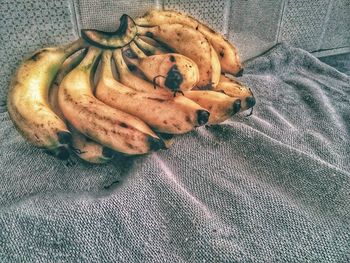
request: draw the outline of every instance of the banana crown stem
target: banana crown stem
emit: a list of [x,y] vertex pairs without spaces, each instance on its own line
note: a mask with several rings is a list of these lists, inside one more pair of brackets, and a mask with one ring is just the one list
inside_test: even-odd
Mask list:
[[111,66],[112,52],[113,51],[107,50],[103,52],[102,57],[101,72],[100,79],[114,79]]
[[96,61],[97,62],[102,52],[100,49],[92,46],[90,47],[89,47],[88,51],[85,57],[81,62],[78,67],[82,70],[90,71],[97,65]]
[[77,55],[73,55],[73,57],[69,57],[63,64],[56,78],[55,83],[58,84],[60,83],[67,74],[77,66],[79,65],[79,64],[83,59],[86,54],[86,50],[84,50]]
[[80,38],[75,41],[62,47],[62,48],[66,54],[67,58],[68,57],[77,51],[86,47],[87,46],[85,42],[82,38]]
[[122,54],[122,50],[121,49],[117,49],[113,51],[113,57],[115,61],[120,77],[123,74],[129,74],[130,72],[125,62]]
[[131,42],[130,45],[131,50],[136,54],[139,59],[147,58],[147,55],[135,44],[137,43]]

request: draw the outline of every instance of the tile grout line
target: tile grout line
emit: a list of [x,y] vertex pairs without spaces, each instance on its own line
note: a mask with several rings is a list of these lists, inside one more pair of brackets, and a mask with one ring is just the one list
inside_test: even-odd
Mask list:
[[163,8],[163,1],[161,0],[156,0],[154,1],[156,9],[158,9],[162,10]]
[[80,22],[80,18],[77,5],[76,1],[79,1],[77,0],[71,0],[72,6],[73,17],[75,25],[75,27],[76,33],[79,37],[80,35],[81,26],[79,20]]
[[231,7],[231,2],[230,0],[226,0],[224,7],[223,22],[222,31],[223,35],[224,35],[228,38],[229,25],[230,21]]
[[329,0],[329,2],[326,15],[324,19],[322,27],[323,29],[319,39],[319,42],[317,46],[317,50],[316,51],[321,49],[323,42],[326,31],[326,26],[328,23],[330,16],[330,14],[332,10],[333,4],[333,0]]
[[282,29],[283,23],[283,17],[284,17],[287,6],[287,0],[282,0],[282,5],[280,13],[280,16],[278,24],[277,33],[275,39],[275,43],[273,44],[278,44],[280,41],[281,27]]

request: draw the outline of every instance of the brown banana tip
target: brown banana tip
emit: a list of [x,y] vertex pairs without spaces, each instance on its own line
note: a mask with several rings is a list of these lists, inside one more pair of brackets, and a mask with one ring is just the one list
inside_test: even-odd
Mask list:
[[66,160],[68,159],[70,155],[69,151],[66,147],[62,146],[61,145],[58,149],[57,147],[56,157],[61,160]]
[[238,77],[244,76],[243,75],[244,69],[243,68],[237,72],[235,76]]
[[167,140],[171,139],[175,136],[172,134],[163,133],[159,134],[159,135],[162,139]]
[[155,138],[151,136],[148,137],[148,142],[151,150],[158,151],[156,150],[165,149],[166,147],[166,146],[163,140],[159,139],[160,138]]
[[70,132],[62,131],[61,131],[57,133],[59,143],[64,144],[70,144],[72,140],[72,136]]
[[233,103],[232,108],[232,110],[233,114],[234,114],[240,111],[241,107],[241,101],[242,100],[238,99]]
[[115,154],[115,152],[111,149],[107,147],[103,147],[102,152],[102,154],[104,158],[109,158],[107,159],[113,158],[113,157]]
[[250,96],[246,98],[247,107],[249,108],[253,107],[256,103],[256,101],[254,97],[252,96]]
[[201,126],[208,122],[210,114],[208,111],[204,110],[197,110],[197,121],[200,126]]

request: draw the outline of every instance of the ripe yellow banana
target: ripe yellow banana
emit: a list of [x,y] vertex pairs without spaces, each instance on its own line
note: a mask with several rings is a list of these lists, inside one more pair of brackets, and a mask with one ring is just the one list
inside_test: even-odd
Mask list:
[[[160,24],[162,25],[151,27],[142,27],[138,26],[138,34],[148,36],[160,41],[169,46],[177,52],[193,60],[197,65],[199,69],[199,81],[197,86],[202,89],[207,89],[216,85],[221,73],[221,69],[217,70],[220,66],[218,59],[213,58],[213,54],[211,51],[211,46],[205,37],[198,31],[188,26],[179,24]],[[213,65],[211,64],[217,60],[218,65]]]
[[209,41],[217,53],[220,60],[221,68],[222,72],[232,74],[237,76],[242,74],[243,69],[238,53],[237,48],[227,40],[223,36],[197,20],[194,18],[183,13],[174,11],[166,10],[153,10],[148,12],[142,17],[136,19],[135,21],[137,25],[144,26],[156,26],[164,24],[171,24],[175,23],[189,26],[197,30],[203,34]]
[[192,130],[197,126],[203,125],[207,122],[209,115],[208,111],[204,109],[189,99],[179,95],[175,97],[171,96],[141,92],[126,86],[116,80],[112,74],[111,63],[112,51],[103,51],[100,78],[96,90],[96,98],[113,107],[138,117],[144,121],[158,132],[176,134],[180,134],[188,132]]
[[[71,125],[67,123],[68,128],[71,133],[72,137],[70,146],[77,155],[82,159],[88,162],[97,164],[100,163],[105,163],[112,159],[114,154],[112,150],[99,144],[88,138],[79,132]],[[50,89],[49,94],[49,102],[54,112],[63,120],[66,120],[62,112],[59,107],[58,98],[58,91],[59,85],[63,78],[74,68],[81,62],[86,53],[81,51],[77,56],[72,56],[67,59],[63,64],[53,84]]]
[[147,81],[132,73],[125,62],[123,57],[122,50],[120,49],[116,49],[113,53],[113,57],[115,61],[119,77],[120,82],[126,86],[127,86],[135,90],[142,92],[146,92],[151,94],[155,94],[162,95],[166,97],[170,97],[173,96],[172,92],[169,90],[165,88],[161,87],[156,87],[151,83]]
[[251,108],[255,105],[256,101],[251,90],[242,83],[236,80],[232,79],[229,78],[224,75],[221,75],[219,84],[215,87],[212,89],[219,92],[222,92],[231,97],[239,98],[241,101],[241,111],[244,111],[250,108]]
[[210,112],[210,116],[207,124],[217,124],[226,120],[231,117],[235,114],[240,111],[240,107],[241,101],[240,99],[228,96],[222,93],[209,90],[193,90],[189,91],[185,91],[184,96],[192,100]]
[[138,68],[146,77],[149,80],[162,87],[167,88],[175,92],[180,90],[183,91],[191,89],[199,82],[199,71],[197,65],[190,59],[182,55],[174,53],[147,56],[133,41],[129,46],[138,59],[128,58],[128,61]]
[[81,133],[99,143],[117,151],[127,154],[143,154],[153,150],[157,150],[164,147],[164,142],[141,120],[131,115],[113,108],[96,99],[92,93],[93,73],[96,68],[101,52],[98,48],[90,47],[87,54],[81,63],[66,76],[62,81],[59,88],[59,105],[66,119]]
[[64,122],[51,109],[48,100],[49,89],[60,67],[67,57],[83,47],[84,43],[81,38],[71,44],[61,47],[44,48],[36,52],[22,63],[19,67],[12,80],[9,90],[7,105],[10,116],[16,128],[29,142],[38,147],[45,148],[47,153],[55,156],[60,159],[68,159],[69,153],[67,146],[71,140],[71,135]]

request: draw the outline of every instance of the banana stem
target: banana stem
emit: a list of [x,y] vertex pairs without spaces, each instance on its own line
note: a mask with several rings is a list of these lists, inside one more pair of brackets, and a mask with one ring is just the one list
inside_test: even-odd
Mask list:
[[124,58],[123,60],[122,50],[120,49],[116,49],[113,53],[113,57],[115,61],[119,75],[120,77],[122,74],[126,74],[130,73],[130,71],[125,63]]
[[114,79],[113,73],[112,72],[111,65],[112,51],[108,50],[107,50],[103,52],[102,57],[101,72],[100,79]]
[[102,52],[101,49],[92,46],[90,47],[89,47],[88,51],[85,57],[81,62],[79,65],[80,68],[84,70],[91,70],[97,65],[96,61],[97,62]]
[[80,63],[86,54],[87,49],[83,51],[81,51],[78,55],[71,57],[68,58],[63,64],[56,78],[55,82],[58,86],[60,83],[66,75]]
[[131,50],[136,54],[139,59],[147,58],[147,55],[133,42],[131,42],[130,45]]
[[66,57],[68,57],[77,51],[86,47],[88,46],[82,38],[80,38],[75,41],[62,47],[62,48],[66,54]]

